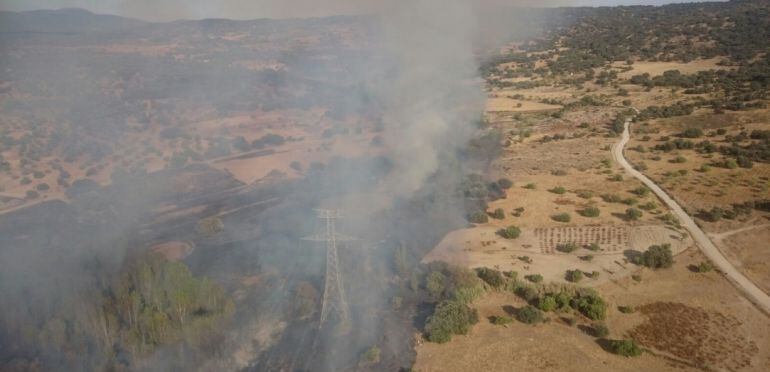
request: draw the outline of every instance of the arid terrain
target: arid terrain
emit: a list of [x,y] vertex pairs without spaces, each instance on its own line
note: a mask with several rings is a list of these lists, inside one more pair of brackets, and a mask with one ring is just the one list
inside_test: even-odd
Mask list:
[[[769,128],[767,85],[735,99],[740,83],[730,88],[689,78],[740,75],[747,65],[728,55],[686,59],[626,53],[622,61],[579,60],[572,56],[590,53],[597,44],[582,43],[588,21],[544,42],[555,49],[512,49],[487,69],[488,97],[486,120],[504,135],[505,148],[484,177],[491,182],[506,180],[504,195],[485,204],[484,216],[474,215],[469,227],[451,232],[422,261],[442,261],[463,267],[498,269],[509,282],[468,305],[478,311],[479,324],[445,344],[420,343],[415,371],[513,370],[736,370],[761,371],[770,368],[767,312],[744,297],[742,292],[710,265],[690,235],[664,203],[614,161],[611,152],[626,119],[633,120],[631,138],[625,149],[626,159],[674,198],[707,234],[728,262],[769,295],[766,236],[770,230],[770,211],[763,207],[770,197],[770,177],[765,136]],[[550,313],[541,295],[551,285],[575,285],[594,288],[607,302],[606,326],[610,333],[595,335],[596,320],[569,309]],[[667,244],[675,261],[670,268],[651,270],[633,261],[634,253]],[[630,339],[648,352],[632,359],[613,355],[612,339]],[[523,324],[520,314],[528,304],[543,310],[544,322],[536,325]],[[613,22],[602,19],[603,25],[591,31],[603,36]],[[724,110],[717,101],[748,101]],[[532,299],[523,289],[529,285],[542,293]],[[754,57],[766,60],[766,42]],[[611,45],[629,49],[630,40]],[[584,273],[576,281],[573,271]],[[513,318],[512,324],[499,319]]]
[[643,6],[552,8],[483,7],[471,1],[418,0],[388,13],[296,19],[146,21],[73,9],[0,12],[0,371],[93,370],[388,371],[770,371],[770,94],[770,1],[758,0]]

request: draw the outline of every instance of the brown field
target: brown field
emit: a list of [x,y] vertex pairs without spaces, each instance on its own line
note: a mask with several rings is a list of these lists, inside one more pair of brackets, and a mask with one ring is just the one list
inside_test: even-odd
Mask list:
[[[675,62],[660,62],[638,61],[634,62],[631,66],[633,69],[629,71],[620,73],[618,76],[622,79],[627,79],[634,75],[647,73],[653,76],[662,75],[664,71],[673,70],[678,70],[684,74],[688,74],[697,73],[698,71],[726,69],[728,67],[717,65],[722,58],[713,58],[711,59],[701,59],[687,63]],[[628,66],[623,62],[615,62],[611,66],[619,68]]]
[[[565,371],[603,370],[620,371],[671,371],[712,369],[719,370],[763,371],[770,369],[770,320],[748,302],[718,273],[698,274],[691,272],[687,267],[704,259],[699,252],[692,249],[679,255],[673,268],[654,272],[646,269],[640,270],[643,280],[638,283],[628,278],[603,284],[597,288],[609,302],[610,308],[606,322],[610,330],[609,338],[616,339],[637,335],[642,345],[651,350],[636,358],[623,358],[605,351],[597,340],[580,329],[590,321],[578,315],[578,326],[570,327],[560,319],[576,315],[549,313],[550,322],[534,326],[514,322],[506,327],[491,324],[486,318],[495,315],[506,315],[505,306],[522,307],[524,302],[508,292],[493,292],[473,305],[478,308],[480,321],[467,336],[455,336],[447,345],[423,342],[417,347],[418,355],[414,369],[421,371],[514,370],[526,371],[547,369]],[[640,307],[635,314],[623,314],[615,309],[620,305]],[[678,311],[660,312],[667,307]],[[649,334],[658,336],[647,340]],[[691,352],[683,354],[682,347]]]

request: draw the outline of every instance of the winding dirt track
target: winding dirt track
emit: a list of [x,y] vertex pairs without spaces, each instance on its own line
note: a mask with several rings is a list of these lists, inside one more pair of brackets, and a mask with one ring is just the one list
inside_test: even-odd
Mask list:
[[701,250],[726,277],[735,286],[751,301],[766,313],[770,315],[770,297],[746,277],[727,260],[708,237],[678,203],[660,187],[643,174],[632,167],[624,156],[624,149],[630,138],[629,130],[631,118],[625,124],[621,140],[613,146],[612,153],[615,160],[620,165],[629,173],[642,182],[667,204],[674,214],[694,238]]

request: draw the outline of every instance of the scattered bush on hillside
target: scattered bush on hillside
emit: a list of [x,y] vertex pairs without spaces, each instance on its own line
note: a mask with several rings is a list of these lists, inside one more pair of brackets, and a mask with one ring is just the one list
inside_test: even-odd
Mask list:
[[497,233],[500,236],[506,239],[515,239],[519,237],[521,233],[521,230],[516,226],[511,225],[503,229],[498,230]]
[[540,310],[533,306],[527,305],[517,311],[516,316],[519,321],[526,324],[535,324],[539,323],[543,321],[543,314]]
[[592,218],[597,217],[601,214],[599,208],[595,207],[588,207],[578,212],[580,215],[586,217]]
[[627,357],[635,357],[641,355],[642,351],[640,347],[632,340],[610,340],[610,348],[614,354]]

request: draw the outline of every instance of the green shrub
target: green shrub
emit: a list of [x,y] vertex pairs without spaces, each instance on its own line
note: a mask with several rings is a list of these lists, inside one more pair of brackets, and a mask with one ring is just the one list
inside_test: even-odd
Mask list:
[[600,338],[604,338],[608,336],[609,334],[609,330],[607,326],[603,323],[594,323],[592,327],[593,335],[596,337]]
[[657,208],[657,204],[654,202],[651,201],[644,204],[638,206],[640,209],[648,211],[653,210]]
[[543,313],[538,309],[533,306],[529,305],[518,310],[516,316],[519,321],[526,324],[535,324],[539,323],[543,321]]
[[632,340],[612,340],[610,343],[610,348],[614,354],[615,354],[627,357],[635,357],[641,355],[642,351],[636,343]]
[[450,341],[452,336],[456,334],[467,334],[471,327],[478,322],[478,314],[476,310],[472,309],[468,306],[457,301],[443,301],[437,305],[433,314],[429,316],[426,323],[425,330],[428,340],[432,342],[443,343]]
[[660,268],[667,268],[672,266],[673,262],[673,255],[669,244],[665,244],[661,245],[652,245],[648,250],[634,258],[634,263],[655,269]]
[[581,294],[576,298],[571,300],[570,305],[577,310],[590,319],[595,320],[602,320],[606,318],[607,304],[599,295],[592,291]]
[[446,275],[439,271],[431,271],[426,277],[425,281],[426,283],[426,288],[433,299],[440,299],[444,293],[445,289],[446,289],[447,279]]
[[703,136],[703,131],[699,128],[687,128],[687,129],[683,131],[680,135],[681,137],[688,138],[698,138],[702,136]]
[[552,311],[556,309],[557,308],[557,304],[556,299],[552,296],[547,295],[542,297],[541,297],[538,302],[538,308],[543,311],[546,312]]
[[595,252],[600,250],[600,248],[599,244],[595,243],[590,243],[589,245],[585,246],[586,249]]
[[500,236],[506,239],[515,239],[519,237],[521,233],[521,230],[516,226],[511,225],[503,229],[498,230],[497,233]]
[[595,207],[587,207],[579,212],[579,214],[585,217],[594,218],[599,216],[600,212],[599,208]]
[[583,274],[582,271],[578,270],[567,270],[566,275],[566,279],[571,282],[576,283],[580,282],[583,278]]
[[569,243],[564,243],[556,245],[556,250],[557,250],[564,253],[571,253],[575,251],[579,248],[577,244],[572,242],[567,242]]
[[475,224],[480,224],[487,223],[488,221],[488,214],[482,211],[478,211],[473,213],[468,216],[468,221]]
[[624,180],[623,176],[619,174],[612,175],[614,176],[609,177],[609,180],[615,182],[620,182]]
[[513,183],[510,179],[504,178],[502,178],[498,180],[498,186],[502,189],[510,189],[512,186],[513,188]]
[[629,306],[618,306],[618,310],[622,313],[627,314],[634,313],[635,311],[635,309],[633,307]]
[[696,271],[700,273],[706,273],[711,271],[714,269],[713,265],[709,262],[708,261],[704,261],[704,262],[699,263],[696,268]]
[[361,356],[360,360],[361,364],[376,364],[380,362],[381,354],[381,350],[377,346],[373,346],[365,351]]
[[509,324],[513,322],[513,320],[511,317],[503,316],[493,316],[491,322],[495,325],[504,325]]
[[526,189],[532,190],[536,189],[536,184],[534,183],[529,183],[523,187]]
[[643,213],[639,210],[634,208],[630,208],[626,210],[625,217],[629,220],[633,221],[637,220],[642,217]]
[[608,203],[619,203],[623,200],[622,199],[619,195],[615,194],[604,194],[601,196],[603,200],[604,201]]
[[497,208],[491,215],[492,218],[499,219],[504,219],[505,217],[505,211],[501,208]]
[[584,199],[590,199],[594,196],[594,192],[589,190],[581,190],[577,192],[577,196]]
[[584,261],[591,262],[594,258],[594,256],[592,255],[588,255],[584,256],[580,256],[579,258]]
[[626,205],[632,206],[637,204],[638,202],[638,200],[637,199],[632,197],[633,198],[628,198],[623,200],[622,203]]
[[633,280],[637,282],[641,282],[642,280],[642,276],[639,274],[633,274],[632,277]]
[[679,164],[687,162],[687,158],[684,158],[686,157],[680,155],[671,160],[672,163],[677,163]]
[[552,215],[551,218],[555,221],[560,222],[567,223],[571,221],[571,216],[567,213],[559,213],[561,214]]
[[650,189],[644,186],[640,186],[636,188],[631,192],[641,197],[645,197],[646,196],[650,193]]
[[561,195],[566,193],[566,189],[565,188],[561,186],[557,186],[552,189],[549,190],[550,192]]
[[488,284],[494,288],[500,288],[505,282],[502,274],[500,271],[484,267],[482,268],[477,268],[476,271],[478,277]]
[[525,278],[526,279],[531,282],[534,283],[539,283],[543,281],[543,279],[542,275],[538,274],[533,274],[531,275],[526,275]]

